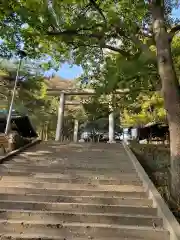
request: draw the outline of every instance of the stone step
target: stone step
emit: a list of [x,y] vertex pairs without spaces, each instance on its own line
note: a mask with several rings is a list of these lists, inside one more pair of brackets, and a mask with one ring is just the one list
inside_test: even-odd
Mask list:
[[35,151],[32,149],[34,151],[27,151],[20,154],[19,156],[29,158],[27,157],[31,157],[33,158],[36,156],[38,156],[41,160],[43,155],[46,158],[52,156],[53,158],[57,157],[57,158],[59,157],[60,159],[67,158],[67,153],[69,158],[70,156],[73,160],[74,158],[75,157],[79,157],[76,159],[90,159],[98,156],[100,158],[98,159],[103,159],[103,157],[110,160],[110,158],[112,155],[113,153],[113,159],[126,158],[128,160],[126,152],[121,151],[123,150],[117,151],[116,150],[110,151],[106,149],[105,151],[92,151],[94,150],[90,148],[89,150],[85,149],[84,150],[86,151],[74,151],[74,149],[69,148],[64,151],[65,150],[61,149],[57,151],[53,149],[51,149],[51,151],[44,152],[46,151]]
[[121,180],[126,179],[126,180],[130,179],[135,180],[139,179],[139,178],[136,172],[132,173],[122,173],[124,172],[118,173],[111,173],[109,172],[105,174],[99,173],[98,172],[84,171],[78,170],[80,171],[66,170],[63,171],[61,170],[58,171],[60,172],[56,173],[51,172],[51,169],[48,170],[50,171],[46,173],[35,171],[36,172],[31,172],[23,171],[16,169],[8,169],[10,170],[5,169],[1,169],[1,166],[0,168],[0,175],[1,177],[6,176],[23,176],[27,177],[32,176],[36,178],[50,178],[61,179],[82,178],[105,180]]
[[48,224],[44,224],[40,222],[30,221],[24,222],[15,220],[11,220],[5,221],[1,220],[0,223],[0,230],[2,235],[5,233],[11,232],[29,234],[36,233],[37,236],[42,234],[45,235],[60,236],[65,238],[83,237],[88,239],[108,237],[110,238],[112,237],[116,238],[120,237],[125,238],[138,238],[146,240],[159,240],[157,239],[169,240],[169,233],[161,228],[144,227],[116,225],[100,224],[76,223],[70,223],[56,224],[54,225],[50,223]]
[[8,210],[6,211],[0,211],[0,220],[18,220],[23,222],[26,221],[41,221],[44,225],[47,221],[47,224],[50,223],[55,225],[60,223],[62,224],[67,222],[92,223],[115,224],[121,225],[140,226],[151,226],[162,227],[163,223],[162,219],[158,218],[159,217],[140,215],[142,216],[136,215],[115,214],[99,213],[90,213],[82,212],[84,213],[74,212],[75,213],[60,212],[36,211],[33,212],[29,211]]
[[[102,152],[92,152],[91,150],[88,152],[79,152],[69,151],[69,150],[65,152],[61,151],[57,152],[53,151],[52,153],[39,153],[35,151],[30,153],[26,152],[22,152],[22,153],[13,157],[14,162],[15,161],[19,161],[24,160],[30,161],[30,160],[34,161],[38,160],[42,161],[53,160],[51,161],[57,160],[62,162],[69,161],[75,162],[78,161],[86,162],[88,161],[93,163],[94,162],[95,163],[98,157],[98,162],[103,162],[101,163],[110,162],[108,163],[121,161],[124,162],[131,162],[127,156],[128,155],[123,153],[114,151],[110,153],[108,151]],[[113,153],[113,157],[112,159],[112,155]]]
[[75,145],[73,145],[69,143],[61,144],[60,142],[52,143],[52,145],[49,141],[45,143],[47,144],[43,143],[36,147],[34,147],[25,151],[25,153],[30,154],[36,151],[39,155],[40,154],[44,153],[49,154],[52,152],[65,154],[68,150],[69,153],[73,152],[80,153],[86,152],[89,154],[90,151],[95,154],[96,153],[101,152],[101,154],[106,153],[106,152],[109,153],[113,152],[114,153],[120,153],[125,155],[126,153],[124,149],[124,147],[121,143],[115,144],[100,143],[96,143],[96,147],[94,144],[90,143],[85,143],[81,144],[79,143]]
[[34,166],[51,167],[55,167],[62,168],[60,167],[67,168],[72,168],[77,167],[86,168],[106,169],[106,168],[111,169],[121,168],[130,167],[132,168],[133,167],[131,162],[127,161],[120,161],[116,162],[112,161],[108,163],[109,162],[99,162],[99,159],[97,164],[97,162],[94,162],[94,163],[90,160],[85,162],[83,161],[76,161],[78,160],[72,161],[72,162],[68,160],[69,161],[63,160],[65,161],[55,160],[46,160],[38,161],[40,160],[32,161],[33,160],[26,161],[28,160],[20,161],[15,160],[17,161],[12,160],[12,161],[4,163],[9,165],[8,166],[20,165],[23,166]]
[[141,192],[144,190],[143,186],[123,185],[104,185],[100,184],[96,185],[90,184],[86,184],[62,183],[55,183],[41,182],[37,183],[25,182],[15,182],[11,181],[11,182],[0,181],[0,188],[3,187],[7,187],[7,188],[11,187],[18,188],[37,188],[47,190],[49,189],[54,190],[60,190],[58,191],[65,190],[82,190],[87,191],[85,190],[100,191],[105,191],[124,192],[133,192],[133,191],[137,192]]
[[[74,153],[73,155],[74,157],[71,156],[71,158],[64,157],[59,154],[56,156],[44,156],[46,155],[38,156],[39,155],[31,156],[22,156],[14,157],[10,162],[10,163],[23,164],[31,164],[29,163],[36,164],[44,164],[46,165],[50,163],[55,164],[68,164],[66,163],[75,164],[81,164],[79,163],[86,164],[97,164],[97,160],[96,156],[94,157],[88,157],[87,155],[82,157],[83,156],[74,156]],[[99,165],[108,164],[112,165],[113,164],[119,164],[117,165],[124,164],[132,164],[130,160],[126,157],[122,158],[122,157],[118,155],[117,159],[110,159],[110,157],[104,156],[101,158],[98,157],[98,163]],[[5,162],[8,163],[9,161]]]
[[94,177],[72,176],[72,177],[65,175],[60,178],[55,177],[53,178],[49,176],[43,177],[43,175],[30,177],[26,176],[12,176],[14,175],[2,176],[1,174],[0,182],[11,182],[9,181],[18,182],[23,182],[27,181],[33,183],[43,182],[54,183],[82,183],[82,182],[86,184],[90,183],[93,184],[116,185],[116,184],[120,185],[125,184],[130,185],[132,184],[137,186],[141,186],[142,184],[141,180],[137,177],[127,177],[116,179],[106,178],[103,179],[99,177]]
[[116,192],[112,191],[100,191],[90,190],[88,189],[84,190],[70,189],[72,190],[63,189],[59,190],[55,189],[50,189],[34,188],[30,188],[10,187],[0,187],[0,193],[15,194],[23,194],[21,195],[30,194],[36,194],[48,196],[55,195],[74,196],[87,196],[106,197],[115,197],[134,198],[147,198],[147,193],[143,191],[140,192],[132,191],[127,192],[127,191]]
[[57,167],[58,166],[53,167],[41,166],[33,166],[29,165],[25,166],[17,164],[3,164],[0,170],[7,170],[11,171],[17,169],[21,171],[34,172],[42,172],[44,173],[49,172],[53,172],[57,173],[63,171],[71,170],[76,171],[80,170],[82,171],[86,171],[88,170],[93,172],[97,172],[101,174],[104,173],[113,172],[118,173],[122,172],[127,173],[131,173],[136,172],[133,166],[131,165],[125,167],[117,168],[115,165],[115,167],[110,169],[108,168],[83,167],[79,166],[75,167],[65,167],[61,166]]
[[65,169],[63,168],[74,169],[88,169],[92,170],[96,169],[100,170],[113,169],[111,170],[121,169],[132,168],[130,169],[134,170],[134,165],[133,167],[132,163],[120,163],[112,162],[108,164],[107,163],[105,164],[98,163],[95,164],[87,162],[87,163],[80,162],[70,163],[71,162],[65,163],[48,161],[44,162],[40,162],[36,161],[37,162],[31,161],[27,162],[16,162],[10,161],[12,162],[4,163],[5,167],[6,165],[11,168],[12,167],[16,165],[19,165],[23,167],[29,167],[27,166],[34,167],[40,167],[47,168],[45,167],[54,168],[60,168]]
[[[31,150],[33,151],[27,151],[20,154],[20,156],[26,157],[32,157],[39,156],[40,158],[44,155],[45,157],[50,156],[52,156],[52,152],[53,153],[53,157],[59,156],[59,158],[66,158],[68,153],[69,158],[70,157],[73,158],[77,156],[78,157],[81,159],[86,159],[99,156],[99,159],[102,159],[104,156],[106,160],[107,159],[111,157],[113,153],[113,159],[119,159],[119,157],[123,158],[123,157],[127,158],[127,154],[126,152],[121,150],[122,149],[115,150],[114,148],[111,152],[109,149],[105,149],[105,152],[102,148],[100,151],[94,151],[92,148],[88,149],[83,149],[83,151],[82,151],[78,149],[78,151],[75,149],[67,148],[66,150],[60,149],[59,148],[56,152],[56,149],[51,149],[50,152],[47,148],[47,151],[34,151],[34,149]],[[86,156],[87,158],[84,157]]]
[[[1,240],[89,240],[87,239],[93,240],[93,238],[86,238],[88,237],[82,238],[76,237],[70,238],[66,238],[59,236],[54,236],[50,235],[48,236],[44,234],[39,235],[32,233],[34,234],[27,234],[19,233],[21,234],[11,233],[6,233],[1,236],[0,234]],[[143,240],[141,239],[129,238],[127,239],[126,237],[124,238],[112,238],[111,236],[111,240]],[[102,237],[104,238],[97,238],[94,240],[109,240],[109,238],[108,238]],[[149,240],[148,238],[147,240]]]
[[64,179],[44,178],[24,177],[18,177],[6,176],[0,178],[0,185],[3,183],[7,184],[8,183],[16,183],[16,184],[24,182],[34,184],[45,184],[53,186],[57,186],[63,184],[75,184],[77,185],[82,184],[96,186],[106,185],[111,186],[119,186],[123,185],[138,186],[142,186],[142,182],[138,179],[135,180],[131,179],[111,180],[105,179],[107,180],[102,180],[90,178],[70,178]]
[[141,215],[145,215],[156,216],[157,212],[156,208],[149,207],[145,207],[122,205],[118,205],[102,204],[104,203],[98,204],[76,203],[57,203],[41,202],[29,201],[31,202],[15,201],[10,201],[10,200],[5,202],[3,201],[0,202],[0,211],[3,211],[7,209],[17,210],[46,211],[56,211],[75,212],[79,212],[84,213],[82,212],[95,213],[108,213],[125,214],[136,215],[134,214]]
[[70,203],[78,203],[97,204],[103,204],[118,205],[137,206],[152,207],[153,203],[154,202],[150,199],[126,198],[121,198],[113,197],[109,198],[107,197],[103,197],[83,196],[66,196],[60,195],[56,196],[50,195],[48,196],[37,194],[36,195],[32,194],[21,195],[15,194],[0,194],[0,203],[4,201],[12,201],[31,202],[29,201],[38,202],[49,202],[59,203],[63,202]]

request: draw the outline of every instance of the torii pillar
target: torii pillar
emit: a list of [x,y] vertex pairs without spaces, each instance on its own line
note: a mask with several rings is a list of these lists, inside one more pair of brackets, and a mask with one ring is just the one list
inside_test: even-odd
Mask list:
[[114,114],[113,101],[114,97],[115,96],[111,95],[109,97],[109,103],[110,101],[109,106],[109,138],[108,143],[115,143],[115,138],[114,140],[115,134],[115,130],[114,132],[115,128]]
[[115,135],[114,130],[115,126],[114,121],[114,112],[113,111],[109,113],[109,139],[108,143],[115,143],[115,138],[114,140]]
[[74,121],[74,128],[73,141],[76,142],[78,141],[78,132],[79,126],[79,122],[76,118]]
[[62,93],[60,94],[60,98],[58,110],[58,116],[57,123],[56,134],[55,141],[61,141],[63,137],[63,123],[64,117],[65,101],[65,95],[66,94]]

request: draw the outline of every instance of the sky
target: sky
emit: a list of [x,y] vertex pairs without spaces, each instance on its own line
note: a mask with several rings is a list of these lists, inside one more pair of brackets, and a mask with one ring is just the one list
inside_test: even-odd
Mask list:
[[180,18],[180,4],[177,10],[176,8],[173,12],[173,16],[176,18]]
[[62,65],[59,71],[58,70],[58,75],[62,77],[62,78],[71,79],[78,78],[83,72],[83,70],[81,66],[73,65],[74,66],[67,64],[69,63],[66,63],[62,64]]
[[[59,71],[58,70],[58,75],[62,77],[62,78],[69,79],[73,79],[79,77],[83,72],[83,70],[81,66],[74,65],[72,66],[67,63],[64,63],[61,67]],[[173,17],[176,18],[180,18],[180,5],[179,8],[174,10],[173,13]]]

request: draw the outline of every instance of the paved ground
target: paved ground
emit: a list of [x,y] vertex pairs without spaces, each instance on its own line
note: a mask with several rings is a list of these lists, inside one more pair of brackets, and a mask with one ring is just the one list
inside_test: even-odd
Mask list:
[[132,240],[138,240],[142,239],[151,240],[159,239],[168,240],[169,236],[168,232],[164,230],[162,220],[157,217],[157,209],[153,208],[151,199],[149,199],[135,170],[122,145],[120,144],[67,144],[61,144],[53,142],[48,142],[37,145],[1,165],[0,170],[1,179],[0,184],[0,232],[2,240],[9,239],[29,240],[42,239],[55,240],[53,239],[66,240],[83,240],[87,239],[106,240],[108,239],[117,240],[127,239]]

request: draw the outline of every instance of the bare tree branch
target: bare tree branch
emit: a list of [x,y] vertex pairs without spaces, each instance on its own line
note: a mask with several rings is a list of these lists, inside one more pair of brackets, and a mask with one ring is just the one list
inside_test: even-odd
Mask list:
[[168,40],[172,41],[174,36],[175,36],[178,31],[180,31],[180,25],[177,25],[171,29],[169,33],[169,34],[170,39]]

